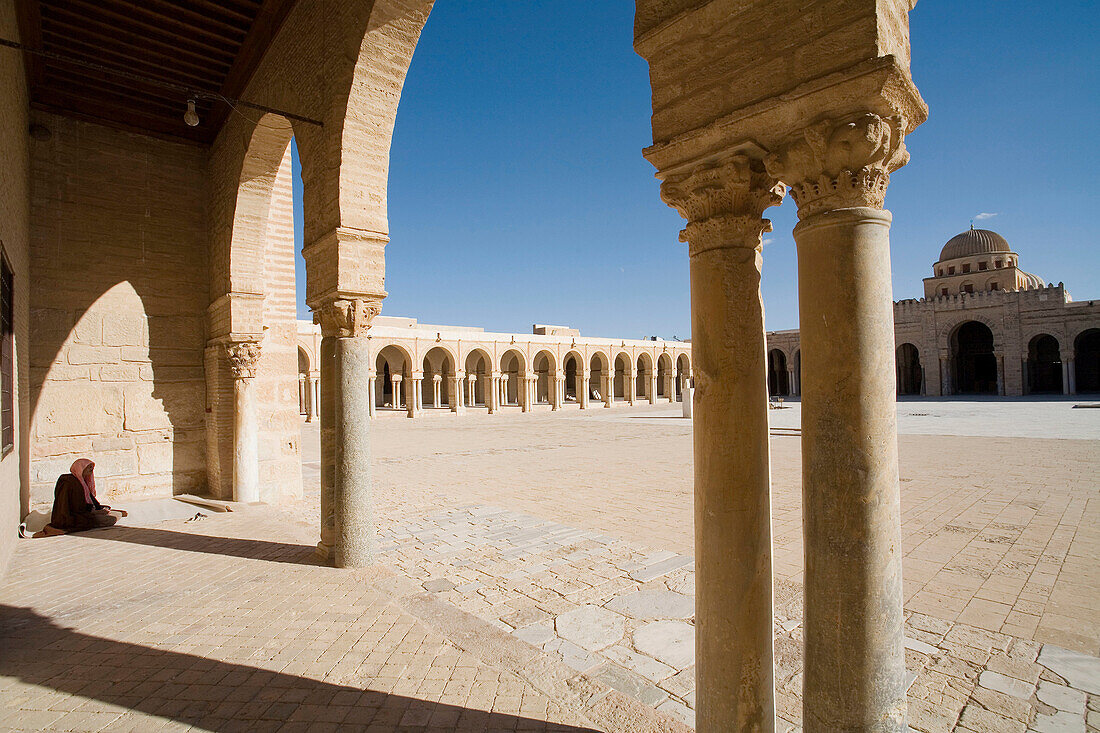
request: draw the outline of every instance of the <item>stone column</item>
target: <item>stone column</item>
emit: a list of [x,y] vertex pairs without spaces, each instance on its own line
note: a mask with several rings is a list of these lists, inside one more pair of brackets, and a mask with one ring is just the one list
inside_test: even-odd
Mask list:
[[[661,196],[689,222],[679,238],[689,244],[693,357],[700,375],[694,429],[696,560],[696,718],[698,731],[773,731],[775,722],[773,669],[772,572],[768,406],[764,312],[760,291],[762,234],[772,228],[762,216],[765,209],[781,202],[783,188],[767,175],[761,161],[735,154],[677,176],[662,175]],[[685,414],[692,398],[684,375]]]
[[575,377],[576,383],[577,400],[579,409],[587,409],[589,400],[588,389],[588,376],[586,372],[578,370]]
[[657,398],[657,378],[655,370],[649,373],[648,390],[648,399],[650,404],[656,404]]
[[631,406],[633,406],[635,402],[636,382],[636,372],[632,370],[624,371],[624,396],[627,402]]
[[438,408],[442,406],[441,397],[441,387],[443,379],[442,374],[435,374],[433,377],[433,407]]
[[314,381],[309,375],[305,375],[305,392],[306,422],[310,423],[314,422],[316,415],[316,406],[314,396]]
[[321,324],[323,335],[320,344],[320,413],[319,418],[321,473],[320,478],[320,537],[315,554],[323,560],[330,560],[334,554],[335,532],[336,441],[336,422],[335,409],[337,400],[336,379],[336,333],[315,310],[314,319]]
[[476,385],[478,378],[476,374],[467,374],[468,392],[468,406],[476,406]]
[[411,418],[415,418],[419,412],[420,392],[422,380],[420,377],[413,376],[409,381],[406,387],[405,397],[407,417]]
[[391,381],[392,409],[400,409],[402,401],[401,396],[401,389],[404,375],[391,373]]
[[[380,312],[381,300],[378,296],[335,300],[324,304],[321,310],[322,331],[335,334],[335,401],[335,484],[333,494],[334,538],[332,550],[336,567],[351,568],[367,566],[373,561],[374,535],[368,407],[364,402],[368,393],[363,387],[369,380],[371,369],[370,342],[367,337],[370,321]],[[400,387],[400,375],[394,375]]]
[[768,172],[790,186],[800,220],[794,230],[798,256],[801,353],[803,368],[802,431],[805,576],[805,654],[803,723],[806,733],[849,731],[903,733],[907,731],[899,484],[897,457],[894,331],[889,242],[890,214],[882,208],[890,174],[909,160],[902,138],[910,127],[902,117],[886,117],[867,112],[818,123],[793,135],[767,160]]
[[464,373],[460,371],[456,371],[453,378],[453,386],[451,396],[451,410],[457,415],[465,414],[466,410],[464,395]]
[[609,369],[604,381],[605,381],[604,404],[605,408],[612,408],[614,399],[613,391],[614,389],[614,369]]
[[[1063,394],[1068,395],[1072,394],[1070,380],[1070,367],[1072,360],[1072,356],[1063,353],[1060,355],[1062,372]],[[1026,375],[1025,377],[1025,385],[1026,383]]]
[[376,373],[372,373],[368,380],[367,392],[368,398],[368,415],[372,418],[376,416],[377,386],[377,377]]
[[1068,395],[1077,395],[1076,381],[1075,359],[1072,357],[1067,360],[1066,359],[1069,389]]
[[787,370],[788,384],[788,396],[793,396],[796,394],[795,387],[795,376],[793,367],[788,366]]
[[500,373],[496,372],[491,372],[489,376],[489,380],[487,384],[484,388],[486,393],[486,397],[485,401],[489,414],[495,414],[498,409]]
[[1003,397],[1006,393],[1005,377],[1004,368],[1004,361],[1003,354],[999,353],[995,353],[995,357],[997,372],[997,394]]
[[552,411],[556,411],[560,409],[562,400],[561,398],[563,381],[562,375],[555,371],[550,377],[551,382],[550,385],[552,389],[551,404]]
[[947,396],[951,395],[953,390],[951,376],[950,356],[946,354],[940,354],[940,396]]
[[526,377],[526,397],[527,403],[532,407],[529,409],[533,409],[537,404],[537,375],[532,374]]
[[234,416],[233,501],[248,503],[259,501],[259,430],[254,383],[261,353],[261,347],[258,341],[244,341],[227,344],[226,350],[234,386]]
[[674,403],[676,401],[675,386],[675,376],[670,372],[665,375],[666,386],[665,384],[666,396],[670,403]]

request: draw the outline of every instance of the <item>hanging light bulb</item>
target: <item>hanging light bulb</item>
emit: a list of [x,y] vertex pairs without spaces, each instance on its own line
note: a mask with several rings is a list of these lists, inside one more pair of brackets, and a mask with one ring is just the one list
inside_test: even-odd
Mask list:
[[187,103],[187,109],[183,116],[183,119],[186,124],[191,127],[199,126],[200,120],[196,110],[196,98],[190,98]]

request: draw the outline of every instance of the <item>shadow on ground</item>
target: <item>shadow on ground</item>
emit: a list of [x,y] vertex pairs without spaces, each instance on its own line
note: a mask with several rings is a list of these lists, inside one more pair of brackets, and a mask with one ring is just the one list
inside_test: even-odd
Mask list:
[[285,543],[262,540],[204,535],[143,527],[116,526],[108,528],[80,533],[84,537],[101,540],[107,540],[186,551],[304,565],[322,565],[326,564],[316,558],[314,546]]
[[0,674],[27,683],[190,725],[208,731],[312,730],[327,726],[350,730],[427,732],[456,730],[547,731],[581,733],[595,729],[552,723],[514,715],[473,709],[343,685],[96,637],[62,627],[27,608],[0,605]]

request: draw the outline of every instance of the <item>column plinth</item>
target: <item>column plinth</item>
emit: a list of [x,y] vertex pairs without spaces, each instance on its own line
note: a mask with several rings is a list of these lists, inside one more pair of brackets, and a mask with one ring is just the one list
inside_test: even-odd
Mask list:
[[[760,292],[762,233],[771,229],[762,211],[782,200],[782,189],[765,172],[761,161],[733,155],[728,160],[664,181],[661,197],[689,221],[679,238],[689,244],[691,297],[692,353],[697,389],[693,427],[695,490],[696,566],[696,641],[697,729],[702,733],[749,730],[770,732],[775,730],[773,666],[771,517],[766,354],[763,304]],[[690,399],[686,373],[681,390],[685,401]]]

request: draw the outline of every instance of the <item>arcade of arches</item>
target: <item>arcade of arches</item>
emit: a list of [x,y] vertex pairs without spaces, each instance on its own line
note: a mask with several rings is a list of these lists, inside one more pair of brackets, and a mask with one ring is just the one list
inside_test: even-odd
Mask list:
[[[570,349],[538,340],[466,348],[394,339],[379,350],[372,343],[385,296],[385,251],[390,242],[386,201],[390,142],[404,78],[433,0],[268,0],[235,4],[233,38],[208,45],[209,27],[189,31],[182,15],[157,25],[205,87],[276,110],[257,119],[199,99],[200,126],[182,124],[183,99],[123,82],[92,98],[51,87],[58,75],[3,49],[0,90],[0,239],[12,282],[15,380],[6,384],[4,415],[18,426],[0,456],[4,500],[1,560],[8,562],[20,517],[77,455],[90,455],[110,486],[136,496],[196,492],[270,503],[301,488],[284,479],[299,460],[298,402],[304,392],[317,397],[321,439],[320,554],[345,569],[374,563],[370,414],[386,405],[561,405],[569,400],[658,398],[687,371],[695,386],[694,413],[697,727],[701,732],[773,729],[775,718],[768,392],[801,392],[805,581],[803,724],[808,733],[847,730],[905,732],[906,686],[892,353],[901,342],[917,347],[924,392],[992,388],[1018,393],[1031,339],[1041,332],[1058,340],[1064,382],[1070,391],[1098,386],[1094,312],[1071,303],[1060,287],[1002,293],[1008,279],[963,279],[962,262],[981,257],[963,245],[945,261],[944,284],[933,298],[893,305],[899,343],[890,338],[889,214],[884,207],[890,177],[908,161],[904,138],[926,119],[927,109],[911,78],[908,16],[914,0],[841,0],[813,5],[785,0],[635,0],[634,47],[650,67],[653,144],[643,151],[660,181],[659,197],[687,220],[680,237],[690,262],[692,345],[686,366],[652,343]],[[782,359],[767,351],[759,286],[766,210],[789,193],[798,207],[798,266],[801,334]],[[297,390],[289,202],[292,138],[301,161],[306,299],[322,332],[314,355],[320,387]],[[0,0],[0,32],[40,44],[45,13],[25,12],[27,0]],[[107,41],[124,43],[131,15],[161,12],[152,4],[112,0]],[[79,53],[83,23],[52,28],[61,49]],[[1050,343],[1035,343],[1035,384],[1050,385]],[[1056,331],[1035,329],[1028,312],[1058,310]],[[1015,287],[1033,284],[1003,252],[1001,267]]]
[[[469,408],[481,408],[492,414],[510,407],[526,412],[536,409],[589,408],[593,406],[681,401],[692,377],[690,343],[658,340],[617,340],[582,337],[577,330],[561,327],[536,326],[532,334],[489,333],[477,328],[419,324],[413,319],[377,316],[371,327],[372,369],[364,386],[370,416],[398,411],[412,418],[426,411],[447,411],[462,415]],[[318,326],[301,320],[298,324],[299,410],[311,422],[318,413],[320,373],[317,367],[322,335]]]

